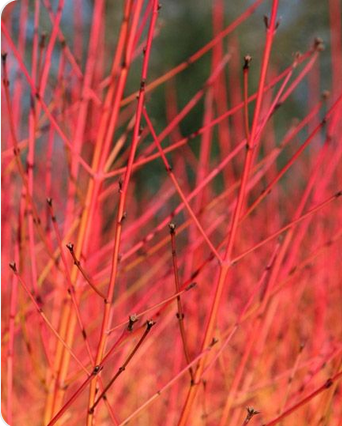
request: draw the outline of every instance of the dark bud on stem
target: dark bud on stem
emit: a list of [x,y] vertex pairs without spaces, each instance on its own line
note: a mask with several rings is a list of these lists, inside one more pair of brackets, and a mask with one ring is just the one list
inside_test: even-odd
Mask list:
[[66,245],[66,246],[69,250],[72,254],[74,248],[74,244],[70,243],[69,243],[67,244]]
[[269,20],[268,16],[264,15],[263,20],[264,18],[264,23],[267,30],[269,29]]
[[123,185],[123,180],[120,176],[118,183],[119,187],[119,193],[123,192],[122,191]]
[[17,271],[16,262],[12,261],[14,262],[10,262],[9,265],[10,267],[13,271],[14,272],[16,273]]
[[5,63],[7,58],[7,52],[3,52],[1,55],[2,62]]
[[333,384],[333,380],[330,378],[326,381],[325,386],[326,388],[330,388]]
[[209,346],[209,347],[213,347],[217,342],[218,344],[218,339],[214,337],[213,338]]
[[198,268],[197,270],[192,273],[191,275],[191,279],[194,279],[197,275],[198,277],[199,272]]
[[175,234],[176,226],[176,224],[172,223],[170,223],[169,226],[170,234]]
[[247,407],[246,410],[247,408],[247,413],[246,420],[245,418],[244,424],[247,424],[252,418],[254,416],[260,413],[260,412],[251,407]]
[[100,365],[96,365],[93,370],[92,374],[95,375],[96,375],[101,371],[103,367]]
[[151,320],[148,320],[146,323],[147,330],[149,330],[156,324],[155,321]]
[[46,200],[48,205],[51,207],[52,207],[52,198],[48,197]]
[[195,287],[197,284],[198,283],[194,282],[190,284],[184,289],[187,291]]
[[125,211],[124,211],[120,220],[120,224],[122,224],[124,220],[125,220],[127,216],[127,212]]
[[323,41],[320,37],[316,37],[314,41],[314,50],[315,50],[319,52],[323,51],[325,48]]
[[244,61],[243,70],[247,70],[249,69],[252,58],[250,55],[246,55],[245,57],[244,55]]
[[43,301],[40,295],[37,295],[35,298],[36,301],[38,305],[42,305],[43,303]]
[[274,112],[281,107],[282,103],[281,102],[277,102],[274,107]]
[[128,326],[127,328],[129,332],[133,331],[133,327],[134,323],[138,321],[138,319],[136,314],[133,314],[129,316],[129,321]]

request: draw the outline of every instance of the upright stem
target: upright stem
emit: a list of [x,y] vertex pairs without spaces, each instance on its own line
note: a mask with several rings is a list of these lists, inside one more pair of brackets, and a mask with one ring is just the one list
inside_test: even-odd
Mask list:
[[[202,349],[208,346],[212,340],[216,323],[220,302],[223,290],[231,264],[230,261],[235,240],[239,220],[244,199],[249,175],[252,165],[253,153],[257,131],[257,126],[259,121],[267,72],[268,66],[276,25],[276,19],[279,0],[273,0],[271,16],[267,29],[267,34],[259,82],[255,109],[252,126],[249,139],[246,146],[247,149],[241,183],[233,216],[229,232],[229,237],[225,253],[219,271],[218,279],[216,285],[214,298],[208,320],[202,346]],[[205,357],[199,361],[195,376],[195,385],[190,388],[177,426],[186,426],[199,388],[197,385],[205,364]]]
[[[111,306],[118,272],[119,256],[121,241],[122,226],[126,215],[125,211],[128,188],[132,172],[132,168],[139,140],[141,120],[145,97],[145,87],[147,76],[148,67],[154,31],[158,13],[159,5],[157,0],[154,0],[151,20],[148,33],[146,47],[142,69],[141,80],[137,106],[135,123],[133,133],[133,138],[126,170],[124,178],[119,191],[119,203],[116,218],[116,225],[114,239],[114,247],[112,257],[112,264],[107,296],[105,301],[101,329],[100,339],[98,345],[97,352],[95,360],[95,364],[99,364],[103,357],[108,336],[107,331],[109,323]],[[90,409],[94,406],[96,391],[96,378],[91,382],[88,403],[88,410],[87,425],[92,426],[93,422],[94,410]]]

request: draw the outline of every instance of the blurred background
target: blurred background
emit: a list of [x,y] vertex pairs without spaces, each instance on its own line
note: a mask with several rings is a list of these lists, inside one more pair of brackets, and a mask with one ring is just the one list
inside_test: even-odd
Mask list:
[[[254,2],[245,0],[237,1],[220,0],[216,2],[211,0],[169,0],[161,3],[162,8],[159,16],[157,34],[153,45],[149,76],[150,81],[182,62],[213,38],[213,6],[219,2],[222,13],[220,20],[223,29],[245,11]],[[330,89],[332,81],[331,66],[329,0],[288,0],[280,1],[279,10],[280,21],[272,55],[272,65],[276,64],[277,69],[272,69],[274,73],[281,71],[292,62],[295,52],[306,52],[314,42],[315,37],[321,37],[325,46],[315,73],[319,74],[317,92]],[[269,13],[272,1],[264,0],[254,13],[223,41],[225,51],[230,52],[242,69],[244,55],[249,54],[253,58],[250,76],[250,93],[254,92],[258,81],[265,31],[264,16]],[[67,44],[71,47],[76,43],[82,43],[82,56],[76,58],[83,69],[87,53],[93,0],[66,0],[61,25]],[[174,85],[177,89],[177,101],[180,108],[193,96],[209,75],[212,56],[211,51],[177,77]],[[107,58],[114,55],[117,34],[122,17],[123,1],[106,0],[106,31],[105,38],[106,50],[104,54]],[[20,35],[20,4],[26,4],[30,12],[31,19],[27,27],[28,44],[26,51],[26,63],[29,68],[31,55],[29,39],[33,37],[33,1],[19,0],[8,5],[3,13],[3,19],[10,20],[14,30],[13,34]],[[278,126],[280,132],[290,117],[303,114],[303,105],[307,105],[307,99],[309,95],[308,84],[304,80],[284,108]],[[154,92],[151,107],[160,129],[164,128],[166,123],[165,92],[164,87]],[[203,102],[181,123],[181,131],[187,134],[201,126]],[[133,92],[138,88],[142,59],[140,54],[130,72],[130,82],[127,86]],[[41,8],[42,18],[40,27],[41,33],[49,34],[51,27],[45,8]],[[55,59],[56,73],[58,62],[58,46],[56,46]],[[51,5],[56,11],[58,0],[52,0]],[[79,26],[75,20],[75,9],[78,11]],[[229,79],[229,65],[226,69],[227,83]],[[330,3],[339,4],[339,0],[330,0]],[[111,64],[108,59],[105,64]]]
[[[308,78],[304,79],[282,108],[281,114],[275,114],[274,123],[276,138],[284,135],[293,119],[304,117],[309,106],[317,102],[323,90],[331,91],[332,80],[331,63],[331,11],[340,7],[339,0],[289,0],[280,2],[279,11],[280,20],[274,45],[269,75],[276,75],[292,63],[297,52],[306,52],[313,44],[316,37],[322,38],[325,47]],[[231,23],[251,5],[253,1],[201,0],[169,0],[163,2],[157,25],[156,35],[153,46],[149,72],[149,81],[153,80],[187,59],[192,54],[207,43],[222,29]],[[248,54],[252,56],[252,60],[249,81],[249,92],[253,93],[257,86],[264,43],[265,27],[264,18],[270,11],[271,1],[264,0],[250,17],[246,20],[231,34],[223,39],[222,50],[231,54],[231,58],[224,71],[227,89],[227,107],[235,105],[237,100],[229,89],[233,84],[241,89],[243,57]],[[154,119],[157,133],[164,129],[170,119],[167,112],[168,94],[173,93],[173,100],[178,111],[191,99],[203,85],[210,74],[213,55],[212,50],[166,84],[161,85],[147,98],[149,110]],[[86,62],[91,19],[94,3],[89,0],[66,0],[61,25],[66,43],[72,49],[77,46],[75,57],[83,70]],[[123,1],[107,0],[106,8],[105,50],[99,52],[99,60],[109,73],[109,67],[115,51],[117,35],[122,18]],[[12,3],[6,7],[2,17],[13,27],[14,40],[24,30],[20,26],[20,12],[27,8],[30,18],[25,29],[27,36],[27,45],[25,51],[25,64],[30,67],[33,30],[33,1],[22,0]],[[181,122],[177,130],[184,137],[202,126],[204,103],[202,99]],[[125,90],[126,97],[139,88],[142,59],[141,53],[135,60],[130,70],[128,83]],[[163,169],[162,162],[153,162],[139,172],[149,185],[155,186],[156,178]],[[41,7],[41,15],[40,32],[46,43],[52,27],[45,8]],[[50,81],[53,82],[53,73],[57,73],[61,46],[57,43],[54,52]],[[21,78],[15,61],[10,68],[11,78]],[[20,126],[21,139],[27,134],[27,121]],[[55,12],[58,4],[57,0],[49,2]],[[71,72],[69,84],[78,84]],[[48,88],[46,96],[52,98],[54,92]],[[198,155],[197,143],[193,148],[193,152]],[[29,94],[25,99],[29,108]],[[229,137],[234,140],[234,134]]]

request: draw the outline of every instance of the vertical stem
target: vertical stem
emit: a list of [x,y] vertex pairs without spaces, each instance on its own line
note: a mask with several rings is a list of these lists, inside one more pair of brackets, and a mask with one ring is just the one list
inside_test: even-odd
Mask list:
[[[184,312],[182,304],[180,295],[178,295],[176,299],[177,301],[177,319],[178,319],[181,336],[183,347],[184,354],[187,364],[190,364],[191,360],[189,353],[189,351],[184,324]],[[175,278],[175,283],[176,293],[180,292],[180,287],[178,266],[176,248],[176,243],[175,239],[176,235],[176,225],[172,223],[169,224],[171,243],[174,274]],[[190,366],[189,371],[191,382],[193,384],[194,377],[192,368]]]
[[[112,302],[118,272],[119,254],[121,242],[122,225],[126,215],[125,210],[128,187],[132,172],[132,167],[134,160],[137,147],[139,141],[141,117],[145,98],[145,87],[147,76],[148,67],[154,31],[158,13],[159,5],[157,0],[154,0],[151,20],[148,33],[146,47],[143,64],[141,77],[141,81],[136,114],[136,119],[133,132],[133,138],[125,175],[119,194],[119,203],[116,218],[116,225],[114,239],[114,247],[112,257],[112,264],[107,296],[105,301],[101,329],[100,339],[98,345],[95,363],[98,364],[101,362],[105,348],[108,336],[107,332],[110,315],[110,309]],[[96,378],[91,384],[89,393],[87,425],[92,426],[94,413],[91,409],[95,403],[96,383]]]
[[[202,348],[207,347],[212,339],[216,323],[221,297],[230,266],[230,259],[236,235],[238,223],[243,203],[250,170],[252,166],[253,151],[255,147],[255,140],[261,109],[268,65],[276,26],[276,18],[279,0],[273,0],[270,22],[267,28],[266,42],[263,57],[253,120],[250,136],[246,147],[247,149],[244,166],[240,187],[229,233],[229,237],[225,253],[220,268],[213,301],[209,316],[203,341]],[[197,380],[201,376],[205,362],[205,357],[199,362],[195,377],[195,385],[190,388],[177,426],[186,426],[198,391]]]

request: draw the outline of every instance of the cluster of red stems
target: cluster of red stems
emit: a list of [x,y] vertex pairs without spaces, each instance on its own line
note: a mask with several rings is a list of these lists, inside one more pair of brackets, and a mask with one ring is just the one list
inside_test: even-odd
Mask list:
[[[123,0],[115,50],[109,53],[106,42],[112,31],[105,18],[105,0],[94,0],[89,29],[83,20],[81,0],[74,0],[74,36],[69,43],[61,24],[66,2],[59,0],[54,10],[50,0],[21,1],[7,7],[2,24],[2,416],[11,425],[123,426],[127,425],[200,426],[285,425],[342,426],[341,392],[342,362],[341,272],[342,94],[341,1],[329,0],[331,67],[331,93],[319,94],[321,40],[317,38],[304,54],[295,53],[284,70],[271,58],[278,45],[279,1],[257,0],[225,27],[223,0],[212,1],[212,37],[202,48],[158,78],[149,78],[154,41],[163,30],[157,17],[163,12],[157,0]],[[184,72],[209,55],[212,61],[206,81],[183,107],[177,105],[177,83]],[[264,37],[259,40],[260,57],[241,56],[235,30],[245,24],[265,26]],[[282,136],[275,125],[285,103],[304,86],[309,90],[300,117],[291,117]],[[151,110],[156,89],[165,87],[166,125],[161,132]],[[181,122],[200,104],[204,105],[201,128],[189,135],[182,135]],[[159,162],[164,168],[149,179],[139,171]],[[140,80],[134,83],[127,78],[132,68],[141,67]],[[15,30],[11,15],[13,7],[19,8],[19,34]],[[47,35],[41,30],[43,11],[51,29]],[[268,2],[268,15],[263,22],[258,7]],[[258,82],[255,94],[250,88],[254,74]],[[80,61],[84,48],[88,51],[83,66]],[[84,34],[89,33],[89,45],[84,47]]]

